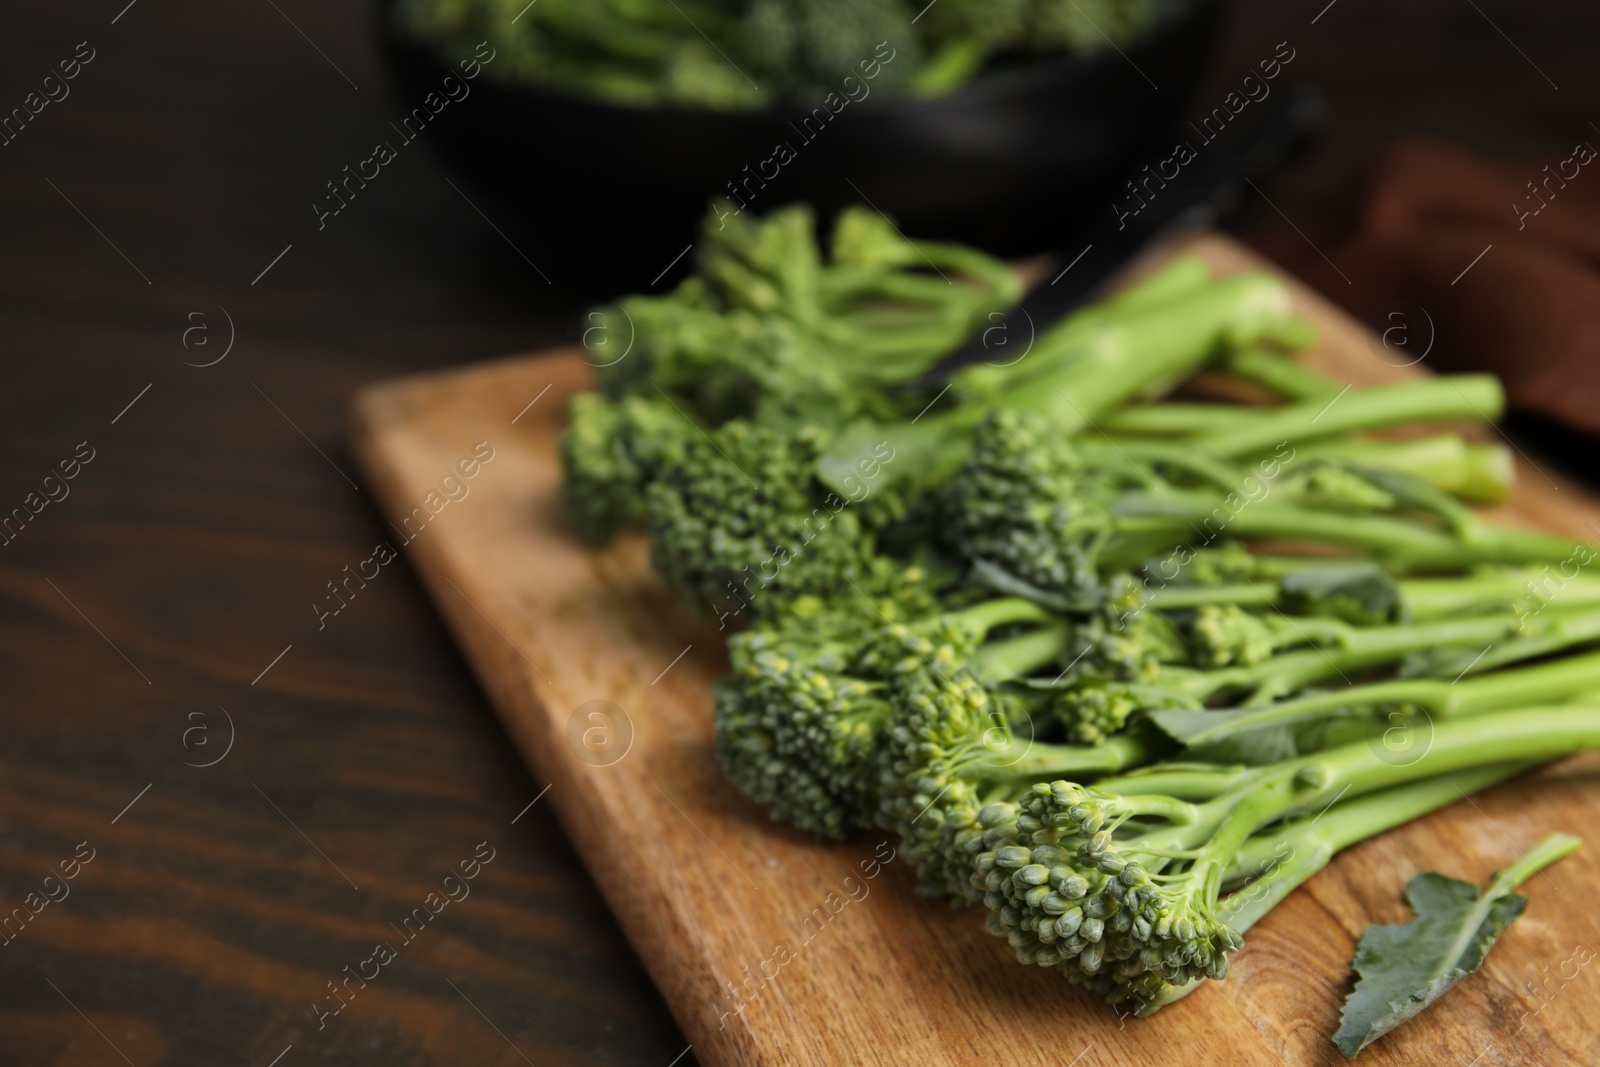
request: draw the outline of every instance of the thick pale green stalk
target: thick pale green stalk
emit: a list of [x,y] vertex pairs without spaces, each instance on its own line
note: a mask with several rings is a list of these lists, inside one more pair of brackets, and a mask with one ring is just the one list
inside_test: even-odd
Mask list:
[[1211,281],[1210,268],[1200,256],[1188,254],[1174,258],[1106,298],[1103,305],[1123,310],[1134,310],[1156,306],[1180,294],[1198,289]]
[[985,632],[1002,625],[1014,623],[1046,623],[1053,620],[1054,616],[1030,600],[1017,597],[1006,597],[988,601],[957,611],[950,616],[952,621]]
[[1323,374],[1289,357],[1250,346],[1227,352],[1221,360],[1221,367],[1236,376],[1263,386],[1287,400],[1304,401],[1320,398],[1325,403],[1340,392],[1342,386]]
[[[838,491],[847,491],[859,457],[884,440],[897,452],[875,489],[909,479],[934,483],[955,469],[967,455],[972,427],[995,408],[1031,410],[1048,416],[1064,435],[1081,431],[1109,407],[1158,380],[1199,366],[1225,338],[1262,333],[1289,315],[1287,295],[1280,282],[1266,274],[1248,273],[1194,286],[1191,267],[1175,267],[1154,276],[1119,298],[1085,309],[1037,338],[1031,349],[999,363],[968,366],[952,374],[948,399],[941,393],[929,398],[928,408],[911,421],[886,425],[863,420],[840,431],[818,463],[818,479]],[[1008,338],[1009,343],[1026,346],[1022,338]]]
[[1398,765],[1364,743],[1356,743],[1288,762],[1283,769],[1294,774],[1298,783],[1281,790],[1287,805],[1273,817],[1310,810],[1345,795],[1355,796],[1426,777],[1489,764],[1523,760],[1547,760],[1600,746],[1600,704],[1546,707],[1523,707],[1436,724],[1426,753],[1410,764]]
[[1516,632],[1517,620],[1507,614],[1483,617],[1369,627],[1349,627],[1341,647],[1301,650],[1279,654],[1262,663],[1198,672],[1167,685],[1202,700],[1230,689],[1262,689],[1271,697],[1293,692],[1316,680],[1398,661],[1411,654],[1448,646],[1481,646],[1510,637]]
[[1192,493],[1161,495],[1129,495],[1113,505],[1119,519],[1117,536],[1102,558],[1107,565],[1130,564],[1164,548],[1189,541],[1194,534],[1203,544],[1224,537],[1308,542],[1362,549],[1382,556],[1399,566],[1458,569],[1481,563],[1550,563],[1568,561],[1581,546],[1578,541],[1533,531],[1495,526],[1473,519],[1470,528],[1460,536],[1404,519],[1380,514],[1352,514],[1281,503],[1268,499],[1231,508],[1221,499],[1209,500]]
[[1503,502],[1509,496],[1515,481],[1515,468],[1510,449],[1499,443],[1469,443],[1456,434],[1440,434],[1404,441],[1360,439],[1309,443],[1297,450],[1297,460],[1336,459],[1382,470],[1411,473],[1438,489],[1471,503],[1490,504]]
[[[1180,257],[1110,298],[1085,306],[1031,339],[1008,335],[1005,340],[1015,351],[997,351],[992,361],[966,366],[950,376],[954,392],[963,398],[984,400],[1003,406],[1013,406],[1018,387],[1053,375],[1058,369],[1081,359],[1082,353],[1109,337],[1118,337],[1121,326],[1147,319],[1157,322],[1172,320],[1203,328],[1195,316],[1195,307],[1210,308],[1220,303],[1231,309],[1231,292],[1212,280],[1203,262],[1194,257]],[[1214,330],[1210,336],[1191,334],[1178,339],[1189,348],[1214,344]],[[1143,380],[1130,386],[1128,396],[1137,391]]]
[[984,761],[991,771],[980,776],[986,780],[1030,783],[1059,777],[1072,778],[1084,775],[1115,774],[1150,762],[1159,756],[1163,749],[1141,737],[1131,734],[1117,734],[1100,744],[1084,746],[1046,744],[1020,739],[990,750],[993,754]]
[[1582,573],[1581,567],[1594,560],[1592,547],[1574,545],[1579,555],[1566,563],[1572,573],[1564,575],[1547,567],[1537,571],[1525,569],[1459,578],[1425,578],[1404,580],[1401,585],[1405,605],[1413,617],[1420,618],[1454,613],[1473,606],[1494,603],[1526,605],[1529,613],[1536,613],[1552,603],[1563,608],[1600,604],[1600,575]]
[[1187,736],[1186,744],[1194,749],[1257,729],[1329,717],[1333,713],[1351,714],[1374,705],[1402,703],[1414,704],[1442,720],[1482,714],[1508,707],[1553,702],[1600,690],[1600,653],[1589,654],[1453,682],[1436,679],[1405,679],[1352,686],[1327,693],[1278,702],[1239,713],[1214,713],[1219,721],[1213,728]]
[[1257,336],[1290,315],[1287,293],[1272,276],[1251,272],[1229,276],[1199,290],[1181,294],[1139,315],[1128,316],[1089,339],[1072,345],[1060,356],[1060,369],[1024,386],[1025,391],[1012,395],[1010,406],[1039,411],[1050,416],[1062,433],[1073,434],[1085,428],[1108,409],[1152,383],[1196,368],[1224,338]]
[[1265,416],[1272,409],[1242,404],[1199,402],[1163,401],[1158,403],[1131,405],[1110,410],[1097,422],[1101,429],[1112,434],[1122,434],[1181,437],[1215,430],[1218,426],[1252,422]]
[[1257,419],[1236,425],[1224,425],[1194,438],[1192,443],[1222,456],[1239,456],[1270,450],[1279,444],[1415,423],[1458,421],[1483,422],[1496,420],[1504,411],[1504,394],[1498,380],[1491,375],[1472,374],[1444,376],[1347,392],[1332,402],[1317,398],[1287,405]]
[[[1518,614],[1536,616],[1547,607],[1564,610],[1600,605],[1600,575],[1577,573],[1581,561],[1572,562],[1573,576],[1564,578],[1548,566],[1539,571],[1520,569],[1450,578],[1406,578],[1398,581],[1403,612],[1415,621],[1480,612],[1493,608],[1524,606]],[[1152,587],[1146,593],[1145,606],[1161,610],[1174,610],[1210,605],[1272,608],[1284,605],[1280,576],[1270,577],[1264,572],[1258,580],[1216,585],[1171,585]],[[1298,570],[1315,570],[1319,564],[1310,557],[1295,557],[1272,561],[1267,569],[1285,576]],[[1574,546],[1587,552],[1587,546]]]

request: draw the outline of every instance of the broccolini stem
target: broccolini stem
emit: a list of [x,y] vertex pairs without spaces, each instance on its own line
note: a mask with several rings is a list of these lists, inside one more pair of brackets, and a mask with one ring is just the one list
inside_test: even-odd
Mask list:
[[1380,704],[1407,703],[1418,705],[1441,719],[1473,716],[1513,706],[1549,702],[1600,690],[1600,652],[1477,677],[1461,683],[1429,678],[1370,683],[1266,705],[1235,714],[1213,713],[1220,722],[1208,729],[1185,738],[1189,748],[1197,748],[1250,730],[1326,717],[1331,713],[1353,714],[1362,708]]
[[1581,839],[1564,833],[1555,833],[1548,836],[1511,866],[1497,873],[1493,881],[1483,894],[1485,899],[1493,899],[1511,892],[1533,875],[1579,848],[1583,843]]
[[1024,355],[1002,363],[968,365],[950,376],[952,399],[934,411],[945,391],[929,398],[928,407],[913,420],[894,424],[855,423],[838,434],[818,462],[818,479],[835,490],[848,491],[840,475],[851,470],[864,446],[887,440],[898,456],[877,489],[911,479],[934,485],[959,467],[969,451],[971,429],[995,408],[1036,410],[1052,418],[1064,436],[1083,430],[1109,407],[1158,380],[1195,367],[1206,359],[1223,337],[1259,334],[1289,315],[1287,292],[1270,274],[1249,273],[1211,282],[1199,260],[1180,259],[1112,299],[1082,310],[1038,337]]
[[1195,290],[1210,283],[1212,279],[1210,268],[1202,258],[1191,253],[1175,257],[1123,289],[1110,295],[1102,305],[1124,311],[1155,306],[1183,293]]
[[1594,559],[1593,548],[1575,545],[1574,549],[1587,558],[1572,557],[1573,574],[1569,577],[1551,573],[1549,566],[1540,571],[1518,570],[1456,578],[1429,578],[1409,579],[1400,583],[1404,601],[1414,619],[1456,613],[1473,605],[1526,603],[1533,611],[1558,600],[1563,606],[1591,605],[1600,603],[1600,576],[1582,573],[1577,569]]
[[1241,456],[1271,449],[1281,442],[1291,442],[1419,422],[1462,421],[1483,422],[1496,420],[1504,411],[1504,394],[1499,382],[1493,375],[1474,374],[1446,376],[1352,391],[1331,403],[1319,397],[1287,405],[1246,423],[1226,424],[1192,439],[1192,443],[1222,456]]
[[[1107,565],[1129,565],[1193,532],[1210,541],[1225,533],[1235,537],[1308,541],[1363,549],[1388,557],[1402,566],[1425,566],[1435,569],[1461,568],[1478,563],[1514,563],[1567,562],[1581,546],[1575,540],[1527,530],[1494,526],[1475,519],[1462,537],[1407,520],[1380,514],[1350,514],[1264,501],[1229,509],[1221,499],[1208,501],[1195,494],[1142,495],[1130,494],[1113,505],[1118,517],[1118,534],[1101,557]],[[1207,535],[1200,525],[1214,521],[1218,528]]]
[[1019,597],[1006,597],[991,600],[951,613],[948,617],[957,624],[972,627],[982,635],[999,626],[1012,623],[1049,622],[1055,617],[1032,601]]
[[[1379,470],[1411,474],[1436,489],[1476,505],[1499,503],[1508,498],[1515,481],[1515,469],[1509,448],[1498,444],[1468,443],[1456,434],[1440,434],[1408,441],[1375,440],[1356,437],[1314,441],[1296,446],[1295,463],[1320,459],[1340,460]],[[1178,438],[1163,443],[1194,455],[1193,436],[1214,431],[1220,426],[1237,427],[1255,422],[1269,414],[1271,409],[1242,404],[1163,402],[1114,409],[1099,420],[1099,428],[1111,434],[1123,449],[1151,443],[1147,438]],[[1237,490],[1246,469],[1242,465],[1228,489]],[[1271,453],[1259,452],[1247,458],[1258,463],[1271,457]],[[1278,440],[1273,447],[1290,443]],[[1086,436],[1085,443],[1097,440]]]
[[1259,769],[1254,779],[1202,805],[1193,823],[1147,834],[1140,839],[1140,849],[1196,848],[1196,839],[1215,827],[1190,871],[1202,885],[1219,880],[1250,836],[1261,827],[1286,816],[1313,813],[1345,796],[1355,797],[1437,775],[1511,761],[1546,760],[1600,746],[1600,705],[1548,707],[1527,707],[1435,724],[1427,749],[1410,763],[1396,763],[1372,746],[1359,742]]
[[1211,585],[1169,586],[1148,588],[1145,594],[1144,606],[1155,610],[1172,611],[1207,606],[1274,607],[1282,602],[1281,592],[1275,583],[1260,583],[1250,582]]
[[1412,474],[1438,489],[1471,503],[1488,504],[1503,502],[1509,495],[1515,480],[1515,469],[1510,450],[1502,444],[1468,443],[1456,434],[1439,434],[1407,441],[1378,440],[1356,438],[1307,444],[1297,451],[1297,460],[1332,459],[1343,460],[1371,468]]
[[1020,277],[1004,262],[967,245],[951,242],[912,240],[910,244],[930,263],[937,267],[949,268],[982,281],[991,289],[995,299],[1007,304],[1013,303],[1021,297],[1023,289]]
[[[1340,651],[1351,653],[1351,658],[1343,665],[1356,667],[1375,662],[1364,657],[1374,654],[1392,654],[1400,645],[1405,648],[1404,654],[1426,650],[1434,646],[1469,645],[1515,635],[1522,625],[1521,617],[1507,611],[1473,617],[1450,618],[1368,627],[1352,627]],[[1563,616],[1551,615],[1545,622],[1546,626],[1557,626]]]
[[1116,403],[1148,387],[1151,383],[1197,367],[1229,336],[1253,337],[1289,315],[1287,292],[1269,275],[1254,272],[1217,280],[1195,277],[1188,267],[1159,271],[1113,300],[1087,307],[1040,334],[1022,358],[964,368],[951,377],[959,395],[980,399],[979,409],[995,406],[1037,411],[1049,416],[1063,434],[1075,434]]
[[1132,467],[1135,477],[1147,484],[1151,478],[1144,464],[1159,464],[1188,474],[1226,493],[1235,491],[1251,473],[1245,468],[1230,462],[1178,444],[1141,441],[1107,444],[1103,438],[1085,436],[1075,443],[1080,454],[1093,463],[1112,468],[1117,466]]
[[1253,346],[1228,351],[1221,360],[1222,368],[1243,379],[1259,384],[1290,401],[1307,401],[1319,398],[1324,404],[1340,392],[1341,386],[1325,375],[1290,358]]
[[974,668],[980,676],[991,682],[1000,682],[1019,677],[1048,664],[1060,657],[1070,639],[1072,631],[1068,624],[1056,622],[1011,638],[987,643],[974,654]]
[[1316,680],[1397,661],[1409,655],[1441,647],[1486,645],[1515,635],[1519,621],[1508,613],[1480,617],[1366,627],[1348,627],[1341,645],[1325,649],[1315,648],[1279,654],[1258,664],[1221,668],[1181,677],[1171,686],[1201,700],[1230,689],[1253,690],[1261,700],[1293,692]]
[[[1111,563],[1131,563],[1195,534],[1206,544],[1222,535],[1245,538],[1265,538],[1322,543],[1357,548],[1404,559],[1421,558],[1438,561],[1437,566],[1459,565],[1466,548],[1453,536],[1413,522],[1384,515],[1338,513],[1265,501],[1230,509],[1221,498],[1206,500],[1195,494],[1156,496],[1128,495],[1113,505],[1119,518],[1116,538],[1101,557]],[[1561,558],[1570,553],[1571,543],[1565,543]]]
[[[1226,885],[1258,874],[1254,881],[1226,897],[1218,905],[1216,917],[1242,934],[1320,870],[1342,849],[1408,822],[1539,766],[1540,760],[1489,765],[1391,788],[1336,804],[1310,819],[1266,831],[1249,839],[1223,877]],[[1202,983],[1195,981],[1172,987],[1157,999],[1141,1005],[1138,1014],[1147,1015],[1186,996]]]
[[[1526,605],[1529,614],[1536,614],[1548,604],[1559,602],[1563,609],[1600,605],[1600,576],[1575,573],[1584,560],[1573,558],[1574,576],[1565,578],[1550,572],[1549,566],[1540,571],[1521,569],[1454,577],[1405,579],[1398,582],[1404,611],[1413,621],[1421,621],[1503,606]],[[1243,607],[1275,607],[1284,603],[1279,579],[1212,585],[1177,585],[1148,588],[1144,606],[1161,610],[1175,610],[1211,605],[1233,605]],[[1311,570],[1319,565],[1313,560],[1301,557],[1283,562],[1284,576],[1298,569]],[[1593,552],[1587,546],[1573,546],[1580,553]]]
[[[1294,849],[1327,847],[1332,853],[1411,821],[1462,798],[1543,765],[1540,761],[1513,761],[1430,778],[1337,803],[1320,814],[1266,829],[1244,845],[1230,869],[1224,884],[1276,875],[1286,844]],[[1242,932],[1272,907],[1247,908],[1244,900],[1231,903],[1223,900],[1224,918]],[[1295,881],[1280,894],[1284,895],[1300,881]]]
[[1509,450],[1496,444],[1478,445],[1468,445],[1460,486],[1438,486],[1468,503],[1487,504],[1501,503],[1509,498],[1516,476],[1514,461]]
[[1473,673],[1481,673],[1496,669],[1506,664],[1525,661],[1580,644],[1600,639],[1600,613],[1592,609],[1573,608],[1569,611],[1554,612],[1526,619],[1519,628],[1518,640],[1495,644],[1471,669]]
[[1218,337],[1254,338],[1289,315],[1287,292],[1271,275],[1250,272],[1233,275],[1192,291],[1184,291],[1138,315],[1120,317],[1084,338],[1082,329],[1044,335],[1030,358],[1058,367],[1040,380],[1026,380],[1003,401],[1003,405],[1047,414],[1062,433],[1072,435],[1087,427],[1106,410],[1152,383],[1193,369],[1211,354]]
[[1172,763],[1164,763],[1144,769],[1138,769],[1119,777],[1102,779],[1095,783],[1095,789],[1120,796],[1134,796],[1155,793],[1191,800],[1211,800],[1255,779],[1258,772],[1254,767]]
[[1031,783],[1061,776],[1073,777],[1090,774],[1111,774],[1150,762],[1161,753],[1155,743],[1139,735],[1123,733],[1117,734],[1098,744],[1082,746],[1045,744],[1019,739],[994,752],[985,762],[987,769],[981,776],[986,780]]
[[1517,708],[1435,724],[1427,751],[1409,765],[1390,763],[1391,756],[1360,742],[1290,761],[1280,766],[1293,774],[1297,782],[1281,784],[1277,791],[1287,804],[1273,816],[1312,811],[1342,795],[1356,796],[1427,777],[1490,764],[1524,760],[1547,760],[1600,746],[1600,704]]
[[1099,422],[1100,428],[1109,433],[1164,437],[1179,437],[1213,431],[1220,425],[1232,425],[1251,422],[1262,418],[1271,409],[1245,404],[1198,402],[1163,401],[1117,408],[1107,412]]

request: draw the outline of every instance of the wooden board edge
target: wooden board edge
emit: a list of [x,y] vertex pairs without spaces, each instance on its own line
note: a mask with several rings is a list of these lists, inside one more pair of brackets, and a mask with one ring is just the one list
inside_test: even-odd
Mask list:
[[[431,540],[421,539],[406,548],[419,554],[412,568],[518,751],[532,774],[550,785],[547,800],[569,840],[587,842],[579,852],[581,862],[646,969],[672,1015],[705,1063],[771,1063],[748,1031],[739,1027],[713,1028],[705,1012],[688,1010],[704,998],[683,970],[672,965],[696,940],[692,931],[678,922],[662,922],[661,917],[680,914],[673,900],[663,898],[657,906],[636,891],[617,891],[605,870],[626,869],[630,856],[589,843],[608,840],[598,807],[565,801],[586,787],[576,760],[562,757],[565,741],[557,729],[558,717],[539,694],[537,680],[519,651],[455,587],[446,553]],[[412,505],[401,488],[401,477],[378,444],[378,433],[395,425],[397,410],[418,389],[492,373],[502,364],[528,362],[528,354],[372,383],[357,390],[348,408],[349,441],[360,472],[372,487],[383,515],[405,514]],[[571,357],[573,348],[537,352],[535,359],[556,361]]]

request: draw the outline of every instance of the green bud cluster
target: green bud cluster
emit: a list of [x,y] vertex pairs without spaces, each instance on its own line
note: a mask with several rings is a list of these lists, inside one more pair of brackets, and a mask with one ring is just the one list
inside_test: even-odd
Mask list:
[[891,691],[895,712],[879,762],[880,824],[898,831],[903,841],[901,854],[910,860],[919,877],[919,891],[929,895],[951,895],[958,903],[969,896],[964,878],[951,879],[943,847],[947,825],[953,828],[967,825],[981,804],[980,783],[972,774],[994,757],[995,739],[1010,740],[998,698],[963,665],[974,645],[965,635],[947,634],[944,641],[916,638]]
[[1160,852],[1144,847],[1136,834],[1118,836],[1125,823],[1142,813],[1137,801],[1104,794],[1090,788],[1061,781],[1037,784],[1017,805],[999,805],[982,813],[995,846],[974,856],[972,881],[984,890],[991,931],[1007,938],[1023,963],[1058,967],[1071,979],[1107,977],[1118,985],[1166,983],[1174,985],[1226,975],[1229,955],[1243,944],[1239,933],[1208,914],[1208,887],[1160,873],[1171,862]]
[[1131,716],[1145,707],[1134,690],[1118,683],[1092,683],[1082,686],[1060,690],[1053,694],[1050,705],[1053,714],[1065,727],[1067,739],[1071,743],[1089,745],[1101,743],[1124,728]]
[[841,500],[815,490],[812,473],[824,432],[811,427],[792,434],[768,426],[735,420],[685,443],[679,463],[658,472],[646,491],[645,516],[655,567],[667,582],[697,602],[762,613],[792,596],[836,594],[861,578],[873,550],[856,514]]
[[1044,417],[1002,408],[987,416],[975,429],[969,458],[944,489],[949,539],[970,562],[981,563],[1068,606],[1093,607],[1103,603],[1105,593],[1096,564],[1098,549],[1112,529],[1105,510],[1087,492],[1081,463],[1068,440],[1051,429]]
[[636,396],[616,401],[597,391],[574,395],[569,406],[569,425],[559,441],[568,521],[581,535],[596,544],[607,544],[620,528],[638,523],[643,517],[643,500],[639,488],[664,468],[680,462],[688,435],[695,433],[691,424],[665,404]]
[[1247,666],[1260,663],[1270,658],[1284,642],[1284,626],[1273,624],[1272,620],[1234,605],[1204,605],[1197,610],[1188,632],[1191,650],[1198,665],[1208,668],[1219,668],[1236,664]]

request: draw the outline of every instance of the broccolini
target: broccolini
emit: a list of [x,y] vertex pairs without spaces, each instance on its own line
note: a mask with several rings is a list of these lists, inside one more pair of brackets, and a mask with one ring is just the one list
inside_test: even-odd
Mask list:
[[[1184,256],[1040,334],[1021,356],[964,367],[929,385],[928,368],[990,311],[1017,298],[1017,283],[1002,264],[967,248],[910,241],[873,212],[842,215],[824,257],[809,212],[789,209],[764,219],[711,215],[692,278],[667,297],[626,297],[600,312],[601,336],[590,344],[601,391],[575,398],[562,448],[572,525],[600,543],[621,526],[643,526],[659,576],[728,630],[732,672],[714,687],[716,753],[735,785],[777,819],[833,840],[873,825],[896,832],[922,893],[986,907],[988,925],[1019,953],[1146,1015],[1225,972],[1247,929],[1342,848],[1568,752],[1600,746],[1600,579],[1585,572],[1600,550],[1564,537],[1492,525],[1465,504],[1504,498],[1512,479],[1506,450],[1440,434],[1397,445],[1360,435],[1413,422],[1493,417],[1503,402],[1495,380],[1471,375],[1348,392],[1286,357],[1314,339],[1277,280],[1250,272],[1214,280],[1202,260]],[[1156,399],[1199,371],[1243,379],[1283,399],[1260,407]],[[1418,752],[1396,755],[1386,744],[1392,732],[1422,739]]]

